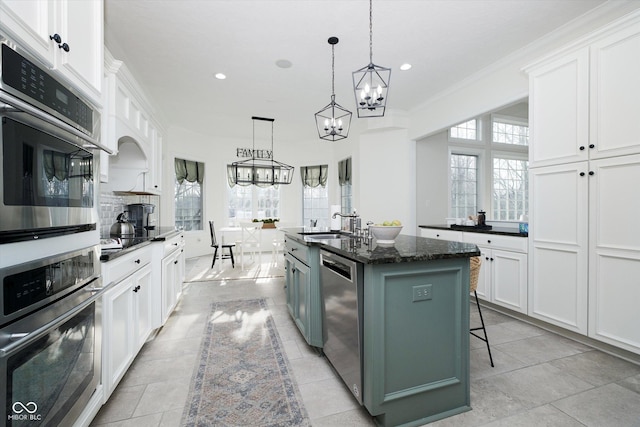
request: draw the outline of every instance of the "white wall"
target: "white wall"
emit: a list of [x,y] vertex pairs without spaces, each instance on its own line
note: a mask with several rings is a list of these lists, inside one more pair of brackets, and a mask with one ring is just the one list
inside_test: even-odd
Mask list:
[[416,143],[416,160],[417,164],[416,179],[416,220],[418,225],[428,225],[443,224],[448,216],[449,195],[448,176],[449,163],[448,158],[448,133],[443,131],[421,140]]

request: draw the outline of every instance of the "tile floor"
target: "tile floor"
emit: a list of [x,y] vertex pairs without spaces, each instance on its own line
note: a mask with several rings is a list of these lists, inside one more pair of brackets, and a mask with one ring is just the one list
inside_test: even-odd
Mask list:
[[[640,426],[640,366],[625,361],[485,308],[484,314],[496,368],[491,368],[484,342],[471,336],[471,400],[474,410],[435,422],[429,426],[588,426],[599,427]],[[252,297],[263,297],[267,299],[313,426],[374,426],[366,413],[355,401],[324,359],[306,345],[288,315],[283,288],[284,278],[271,279],[239,280],[185,283],[183,296],[176,310],[154,340],[145,345],[107,404],[100,410],[92,426],[179,426],[200,344],[200,340],[211,301]],[[472,325],[479,323],[476,306],[471,304]],[[195,264],[188,260],[187,269]]]

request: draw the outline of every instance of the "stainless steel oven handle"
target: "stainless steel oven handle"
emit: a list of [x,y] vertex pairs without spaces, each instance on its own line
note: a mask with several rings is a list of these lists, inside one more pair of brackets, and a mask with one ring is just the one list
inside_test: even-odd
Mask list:
[[[9,107],[13,107],[15,109],[9,111],[21,111],[36,117],[53,125],[62,128],[66,131],[88,142],[90,147],[79,147],[82,148],[98,148],[110,154],[114,154],[113,150],[99,143],[96,139],[92,138],[71,126],[47,114],[25,102],[5,92],[0,91],[0,102],[6,103]],[[8,106],[3,106],[2,109],[6,109]]]
[[[94,302],[102,296],[102,292],[98,292],[82,303],[67,312],[63,315],[44,325],[32,332],[24,333],[13,333],[8,337],[13,342],[1,348],[0,349],[0,358],[4,358],[9,356],[16,351],[38,339],[53,328],[71,318]],[[13,341],[13,339],[17,339],[17,341]]]

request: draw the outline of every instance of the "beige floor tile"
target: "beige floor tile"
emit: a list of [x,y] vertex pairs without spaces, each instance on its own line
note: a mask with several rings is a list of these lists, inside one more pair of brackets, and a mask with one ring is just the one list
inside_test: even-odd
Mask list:
[[631,363],[599,351],[594,350],[576,355],[552,361],[550,364],[583,380],[597,386],[621,380],[625,378],[640,374],[640,366]]
[[508,417],[486,424],[485,427],[530,427],[535,426],[540,427],[544,426],[553,427],[584,427],[583,424],[561,411],[551,405],[545,405]]
[[132,417],[136,407],[144,392],[146,385],[141,385],[130,387],[120,385],[116,389],[106,404],[101,409],[99,413],[94,420],[94,424],[105,424],[125,420]]
[[314,425],[315,420],[346,411],[350,411],[358,408],[359,404],[347,389],[343,382],[334,377],[331,377],[326,379],[317,381],[303,383],[299,383],[299,388],[312,425]]
[[573,355],[592,350],[591,348],[571,340],[559,336],[554,334],[548,334],[525,339],[494,345],[497,349],[529,365],[546,362],[552,360]]
[[134,417],[176,410],[184,407],[188,395],[190,384],[190,379],[185,380],[173,380],[148,384],[138,404],[134,413]]

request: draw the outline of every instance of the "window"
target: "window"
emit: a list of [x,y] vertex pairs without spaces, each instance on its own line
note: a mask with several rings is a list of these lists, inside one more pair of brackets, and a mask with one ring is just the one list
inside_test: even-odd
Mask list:
[[450,157],[450,169],[451,189],[450,193],[451,217],[458,218],[466,218],[477,213],[478,193],[478,157],[474,155],[458,154],[452,153]]
[[493,157],[493,167],[492,216],[494,220],[517,221],[520,216],[528,213],[528,161],[520,159]]
[[449,129],[449,135],[450,139],[478,140],[479,131],[478,126],[478,119],[473,119],[466,122],[457,125]]
[[492,120],[492,141],[496,143],[500,143],[516,145],[528,146],[529,134],[529,130],[528,123],[525,121],[498,116],[494,116]]
[[307,226],[330,227],[329,214],[329,207],[327,183],[328,173],[328,165],[317,165],[315,166],[304,166],[300,167],[300,171],[303,185],[303,225]]
[[236,223],[240,221],[250,221],[253,219],[280,218],[280,191],[279,186],[260,187],[253,185],[245,186],[235,185],[228,188],[228,218],[231,223]]
[[[340,187],[341,214],[349,214],[353,212],[352,203],[352,160],[350,157],[342,160],[338,163],[338,179]],[[347,220],[343,220],[343,227]]]
[[187,231],[192,230],[203,230],[203,209],[202,188],[204,176],[204,163],[175,158],[175,172],[176,176],[175,187],[175,226],[183,229]]
[[329,211],[328,190],[326,186],[321,186],[313,187],[303,186],[303,225],[307,226],[311,224],[310,220],[317,220],[316,227],[330,227],[329,216]]

